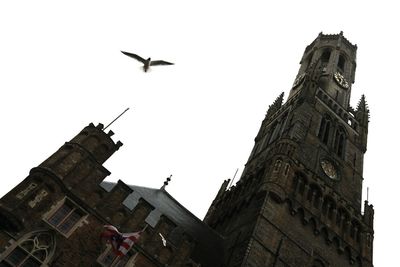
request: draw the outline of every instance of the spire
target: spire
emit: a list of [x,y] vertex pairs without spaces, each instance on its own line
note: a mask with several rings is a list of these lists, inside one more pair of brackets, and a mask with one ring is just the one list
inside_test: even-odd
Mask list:
[[266,115],[267,118],[274,114],[276,112],[281,108],[283,101],[284,92],[283,91],[269,107],[267,112]]
[[369,112],[368,106],[365,99],[365,95],[363,94],[361,97],[357,106],[357,112],[360,111],[366,112],[370,113]]
[[365,99],[365,95],[362,95],[357,106],[356,113],[356,118],[359,122],[361,126],[368,126],[369,118],[369,108],[367,103]]

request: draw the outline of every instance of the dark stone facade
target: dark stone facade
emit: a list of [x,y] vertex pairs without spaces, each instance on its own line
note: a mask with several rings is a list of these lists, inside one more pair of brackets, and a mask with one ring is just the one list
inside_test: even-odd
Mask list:
[[372,266],[373,214],[373,207],[365,201],[363,214],[361,206],[363,159],[367,144],[369,111],[364,95],[355,110],[349,105],[351,86],[354,81],[357,46],[351,44],[341,33],[337,35],[325,35],[321,33],[305,50],[299,71],[287,100],[283,105],[283,93],[271,105],[256,137],[254,147],[241,178],[236,185],[228,189],[224,183],[205,218],[205,222],[226,238],[225,245],[227,256],[223,266]]
[[[112,132],[105,133],[101,124],[87,126],[75,137],[37,167],[31,170],[29,176],[0,200],[0,266],[201,266],[206,267],[277,266],[357,266],[372,267],[374,208],[365,201],[362,213],[361,204],[363,158],[367,145],[369,111],[364,95],[355,109],[349,105],[351,86],[354,82],[357,46],[351,44],[343,35],[325,35],[321,33],[305,50],[298,74],[285,104],[282,93],[269,108],[255,139],[255,145],[240,179],[235,186],[228,187],[230,181],[224,181],[205,218],[202,222],[164,190],[128,185],[121,181],[110,183],[102,181],[111,173],[101,165],[123,144],[111,140]],[[138,242],[125,257],[116,259],[109,246],[99,240],[104,224],[111,224],[119,228],[121,232],[132,232],[145,229]],[[166,237],[166,246],[161,241],[161,236]]]

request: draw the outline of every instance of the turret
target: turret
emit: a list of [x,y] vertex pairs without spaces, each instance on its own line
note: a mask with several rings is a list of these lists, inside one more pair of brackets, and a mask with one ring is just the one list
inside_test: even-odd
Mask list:
[[346,109],[349,105],[351,91],[351,87],[354,82],[355,77],[357,45],[351,44],[343,35],[343,31],[339,34],[327,35],[320,33],[318,37],[308,46],[307,46],[300,62],[301,65],[299,71],[289,95],[289,99],[301,88],[300,84],[306,73],[312,66],[320,66],[323,73],[319,82],[319,87],[323,89],[328,95]]
[[359,133],[360,133],[358,142],[360,146],[364,153],[366,152],[367,146],[368,124],[369,122],[369,109],[364,96],[363,94],[358,104],[357,108],[355,112],[355,116],[356,120],[359,122]]
[[92,122],[70,141],[65,143],[61,148],[36,168],[30,172],[45,171],[50,173],[58,179],[63,181],[68,187],[72,188],[77,187],[81,191],[89,190],[90,186],[98,185],[104,178],[110,174],[102,165],[110,156],[122,146],[122,143],[119,141],[115,143],[111,138],[114,132],[110,131],[106,134],[103,130],[103,124],[99,124],[95,126]]

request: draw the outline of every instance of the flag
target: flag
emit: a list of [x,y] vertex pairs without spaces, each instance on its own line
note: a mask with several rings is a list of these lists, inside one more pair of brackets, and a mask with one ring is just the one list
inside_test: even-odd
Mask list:
[[139,231],[140,232],[126,233],[120,233],[117,228],[111,225],[104,225],[105,231],[101,234],[101,238],[107,239],[105,240],[109,243],[110,243],[115,254],[119,256],[123,256],[126,255],[135,242],[137,242],[143,230]]

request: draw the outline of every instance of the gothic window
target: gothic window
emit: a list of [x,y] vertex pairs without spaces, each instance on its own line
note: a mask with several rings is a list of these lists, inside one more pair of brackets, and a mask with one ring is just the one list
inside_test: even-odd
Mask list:
[[[284,114],[284,115],[280,117],[279,122],[278,120],[274,122],[270,128],[269,133],[268,131],[268,136],[265,141],[264,146],[267,144],[269,144],[276,140],[281,134],[284,128],[285,123],[287,118],[287,113]],[[269,141],[268,139],[269,137]]]
[[51,214],[47,217],[46,221],[52,226],[64,235],[69,236],[78,225],[78,224],[85,216],[84,212],[68,199],[64,199],[61,205],[57,206],[54,211],[50,211]]
[[117,256],[110,245],[108,243],[107,246],[104,252],[98,257],[97,261],[101,266],[106,267],[116,267],[131,266],[127,264],[130,263],[132,264],[137,254],[136,249],[135,251],[133,247],[131,250],[129,250],[127,254],[123,256]]
[[336,217],[336,222],[337,226],[343,229],[346,229],[347,227],[347,223],[349,222],[350,216],[348,212],[343,208],[339,208]]
[[319,139],[325,144],[328,144],[330,132],[331,126],[331,119],[327,116],[326,116],[322,118],[318,135]]
[[4,256],[0,257],[0,267],[21,266],[38,267],[43,266],[47,266],[54,253],[54,241],[53,237],[50,233],[46,232],[33,232],[25,236],[16,242],[6,250],[3,254]]
[[342,158],[344,157],[345,141],[346,137],[344,129],[341,127],[340,127],[336,130],[335,137],[334,146],[334,150],[337,155]]
[[[277,132],[278,124],[279,123],[275,122],[274,123],[271,127],[268,134],[268,138],[267,138],[268,142],[266,142],[266,144],[270,144],[271,143],[275,140],[277,136]],[[269,138],[269,141],[268,139]]]
[[313,184],[311,184],[307,195],[307,200],[310,201],[311,205],[317,208],[320,202],[320,200],[322,196],[321,190],[317,185]]
[[345,59],[343,55],[340,55],[339,58],[338,63],[337,67],[338,65],[339,70],[343,71],[342,72],[344,71],[345,63]]
[[295,194],[299,194],[302,195],[304,193],[306,184],[307,184],[306,178],[301,174],[297,174],[294,178],[294,184],[293,182],[294,188],[294,190]]
[[357,221],[353,221],[351,227],[351,233],[350,231],[351,238],[352,238],[357,241],[359,241],[361,229],[360,223]]
[[336,205],[334,201],[330,198],[326,197],[324,200],[324,202],[322,208],[322,214],[328,218],[328,219],[332,219],[334,214],[334,210],[336,209]]
[[260,141],[259,139],[259,144],[257,145],[257,149],[255,153],[256,154],[257,154],[264,149],[265,143],[266,143],[267,135],[265,135]]
[[321,56],[321,59],[322,63],[328,63],[330,58],[331,52],[329,49],[328,49],[324,50],[324,51]]

